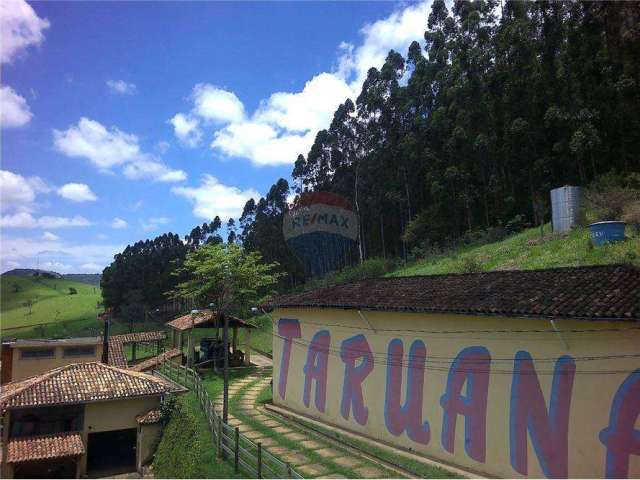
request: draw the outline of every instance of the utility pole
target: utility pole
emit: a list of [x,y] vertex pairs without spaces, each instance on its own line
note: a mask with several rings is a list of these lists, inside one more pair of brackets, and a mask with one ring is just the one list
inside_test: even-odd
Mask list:
[[229,376],[229,323],[228,316],[222,313],[221,315],[224,322],[223,339],[224,358],[223,373],[223,422],[226,424],[228,420],[228,398]]

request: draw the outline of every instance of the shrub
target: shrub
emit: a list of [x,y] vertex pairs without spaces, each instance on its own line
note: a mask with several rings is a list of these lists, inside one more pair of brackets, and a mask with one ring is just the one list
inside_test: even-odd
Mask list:
[[76,288],[72,287],[69,287],[69,295],[73,295],[78,293]]
[[482,264],[477,256],[470,255],[465,257],[460,261],[457,269],[459,273],[477,273],[482,271]]

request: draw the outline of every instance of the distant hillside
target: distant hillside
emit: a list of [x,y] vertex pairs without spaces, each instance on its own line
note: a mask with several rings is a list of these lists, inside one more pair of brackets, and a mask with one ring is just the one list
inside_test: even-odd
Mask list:
[[2,276],[9,275],[9,276],[32,277],[54,278],[59,279],[66,279],[72,281],[94,286],[100,286],[101,274],[61,274],[53,271],[49,271],[38,269],[13,269],[2,274]]
[[2,274],[3,276],[7,275],[14,276],[40,276],[52,278],[62,278],[62,275],[56,272],[37,269],[27,269],[29,268],[24,269],[18,268],[19,269],[14,269],[6,272]]
[[56,335],[87,334],[97,330],[100,326],[97,320],[97,313],[103,309],[97,305],[102,301],[101,291],[99,287],[60,278],[47,278],[31,275],[12,275],[5,273],[0,278],[0,312],[2,319],[2,337],[19,337],[32,336],[47,337]]
[[68,280],[74,281],[85,284],[95,286],[99,286],[101,279],[101,274],[65,274],[61,277]]

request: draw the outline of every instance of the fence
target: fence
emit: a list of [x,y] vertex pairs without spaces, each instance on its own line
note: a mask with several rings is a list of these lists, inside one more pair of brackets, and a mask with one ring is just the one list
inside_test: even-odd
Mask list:
[[194,370],[167,360],[160,365],[159,371],[171,379],[194,391],[206,417],[212,441],[215,446],[218,457],[233,461],[236,472],[241,471],[256,478],[289,478],[302,479],[303,477],[292,468],[290,464],[284,462],[263,448],[260,442],[254,442],[241,433],[238,427],[233,427],[223,422],[221,412],[216,411],[215,405],[204,386],[201,376]]

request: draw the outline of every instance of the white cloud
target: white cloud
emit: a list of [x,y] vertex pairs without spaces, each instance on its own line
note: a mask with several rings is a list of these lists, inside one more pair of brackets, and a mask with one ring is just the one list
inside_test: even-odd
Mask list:
[[127,228],[128,225],[126,221],[118,217],[115,217],[111,223],[111,227],[114,229],[122,229]]
[[14,58],[31,45],[36,46],[41,44],[44,39],[43,31],[50,27],[49,20],[39,18],[31,6],[25,0],[3,0],[0,4],[0,63],[10,63]]
[[10,86],[0,86],[0,127],[5,128],[12,128],[24,126],[30,121],[33,116],[27,103],[25,98],[18,94]]
[[230,157],[247,158],[256,166],[292,164],[299,154],[307,154],[319,130],[329,126],[337,107],[348,98],[355,99],[359,93],[368,71],[372,67],[381,68],[390,49],[394,49],[404,55],[413,40],[422,41],[431,1],[426,0],[418,4],[408,6],[395,12],[383,19],[366,25],[360,30],[362,41],[358,46],[342,42],[339,46],[336,67],[333,71],[319,73],[309,80],[300,92],[276,92],[261,101],[258,108],[250,116],[246,113],[243,104],[233,92],[220,89],[209,84],[196,85],[192,97],[194,104],[190,114],[177,114],[172,120],[182,120],[180,133],[173,122],[176,135],[180,140],[194,134],[198,141],[191,141],[192,146],[198,144],[202,133],[200,123],[212,120],[218,123],[210,145],[213,150]]
[[156,144],[156,148],[159,153],[162,154],[166,153],[169,149],[170,147],[170,143],[166,141],[161,141]]
[[151,217],[145,221],[141,222],[141,228],[146,231],[156,230],[158,228],[169,223],[170,219],[166,217]]
[[[55,239],[46,239],[27,237],[14,237],[10,235],[3,235],[3,240],[0,244],[0,270],[5,271],[11,268],[32,268],[38,267],[63,272],[99,272],[113,260],[113,255],[123,250],[124,245],[108,244],[102,242],[93,244],[85,242],[76,244]],[[85,267],[91,264],[91,268]]]
[[44,216],[37,219],[37,223],[39,227],[53,229],[71,227],[83,227],[92,225],[92,222],[81,216],[75,216],[71,218],[67,217],[49,216]]
[[126,82],[122,80],[107,80],[106,84],[110,91],[116,94],[123,95],[133,95],[137,92],[137,88],[135,84]]
[[208,220],[212,220],[217,215],[224,221],[231,217],[238,218],[241,214],[245,204],[250,198],[259,198],[260,194],[254,189],[242,190],[236,187],[222,184],[219,180],[211,175],[205,174],[199,187],[173,187],[172,192],[177,195],[185,198],[191,202],[193,206],[193,214],[198,217]]
[[267,124],[254,122],[248,122],[237,124],[232,124],[216,132],[211,147],[218,149],[230,156],[248,158],[257,166],[291,164],[291,158],[295,159],[299,153],[307,153],[313,143],[315,132],[310,131],[303,135],[293,134],[279,135],[279,131]]
[[47,241],[55,241],[60,240],[60,237],[50,232],[46,231],[45,231],[42,236],[42,240]]
[[123,171],[126,178],[131,179],[139,179],[150,178],[156,181],[170,183],[184,181],[187,177],[186,173],[182,170],[173,170],[167,167],[165,164],[151,156],[143,155],[138,158],[135,162],[132,162],[124,166]]
[[168,121],[174,128],[174,133],[179,140],[185,145],[193,148],[199,144],[202,138],[202,131],[199,126],[199,121],[191,116],[179,113]]
[[108,238],[106,235],[102,234],[98,233],[100,234],[96,234],[95,238],[99,240],[104,240]]
[[79,183],[69,183],[64,185],[58,189],[58,194],[64,198],[75,202],[96,201],[97,197],[91,190],[88,185]]
[[71,126],[65,131],[54,130],[54,145],[62,153],[70,157],[79,157],[86,158],[97,167],[103,170],[119,165],[134,161],[140,154],[138,139],[135,135],[125,133],[114,127],[110,131],[98,122],[82,117],[76,126]]
[[85,263],[80,266],[81,269],[87,272],[94,273],[102,273],[104,266],[94,263]]
[[194,87],[193,94],[194,106],[193,113],[205,119],[220,123],[242,122],[245,117],[244,106],[237,96],[232,92],[227,91],[210,84],[198,84]]
[[39,177],[32,177],[26,178],[21,175],[5,170],[0,170],[0,206],[3,211],[10,211],[8,210],[27,212],[33,210],[37,193],[45,193],[50,191],[50,187]]
[[54,130],[54,146],[62,153],[70,157],[86,158],[101,171],[109,171],[112,167],[121,166],[125,177],[131,179],[138,179],[149,178],[156,181],[165,182],[176,182],[186,179],[186,173],[181,170],[173,170],[168,167],[160,160],[148,154],[141,152],[137,136],[123,132],[115,127],[108,129],[98,122],[82,117],[76,126],[72,125],[65,131]]
[[93,225],[90,221],[81,216],[68,217],[50,216],[33,217],[29,212],[19,212],[18,213],[5,215],[0,218],[0,228],[36,228],[53,229],[73,227],[83,227]]
[[280,92],[272,94],[268,100],[263,102],[254,115],[254,121],[275,125],[290,132],[305,132],[311,130],[317,131],[328,126],[332,119],[335,109],[348,98],[353,96],[355,92],[348,86],[344,80],[337,75],[324,72],[316,76],[306,83],[302,91],[297,93]]

